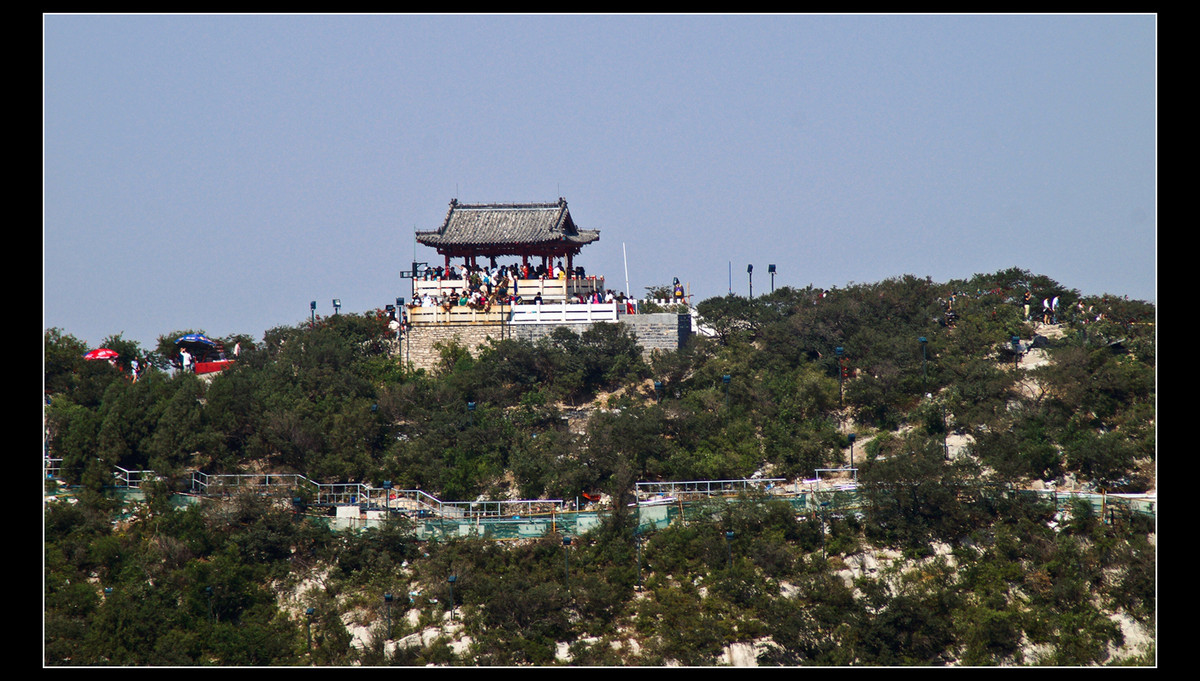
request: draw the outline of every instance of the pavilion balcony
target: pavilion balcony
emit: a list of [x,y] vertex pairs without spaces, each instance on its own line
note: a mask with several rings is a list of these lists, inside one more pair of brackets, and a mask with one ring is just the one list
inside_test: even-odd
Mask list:
[[487,311],[466,306],[452,306],[446,309],[440,306],[425,307],[410,306],[408,310],[409,322],[415,326],[445,324],[510,324],[514,325],[537,324],[581,324],[595,322],[616,322],[625,312],[625,305],[617,302],[607,303],[551,303],[514,305],[504,304],[493,304]]
[[[541,295],[543,302],[563,302],[576,299],[580,296],[589,296],[595,292],[605,293],[605,277],[584,277],[586,278],[550,279],[520,279],[515,281],[515,293],[526,302],[532,301],[537,295]],[[462,278],[446,278],[439,280],[413,280],[413,295],[415,300],[427,294],[439,299],[448,294],[461,294],[463,287]]]

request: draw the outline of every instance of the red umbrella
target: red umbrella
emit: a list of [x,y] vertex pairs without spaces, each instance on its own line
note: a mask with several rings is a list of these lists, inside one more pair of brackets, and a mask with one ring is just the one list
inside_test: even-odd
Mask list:
[[120,356],[118,352],[105,348],[101,348],[90,351],[84,355],[84,360],[103,360],[114,359]]

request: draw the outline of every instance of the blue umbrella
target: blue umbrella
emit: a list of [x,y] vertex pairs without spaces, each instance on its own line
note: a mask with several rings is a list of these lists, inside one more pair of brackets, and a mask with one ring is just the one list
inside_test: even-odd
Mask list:
[[215,347],[216,343],[212,340],[202,334],[188,334],[176,339],[175,344],[192,344],[197,343]]

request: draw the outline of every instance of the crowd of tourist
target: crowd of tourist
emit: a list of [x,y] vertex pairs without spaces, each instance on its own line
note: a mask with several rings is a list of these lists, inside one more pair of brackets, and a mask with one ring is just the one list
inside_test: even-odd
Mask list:
[[585,278],[584,268],[579,266],[568,271],[560,261],[547,268],[543,263],[531,268],[527,263],[486,267],[475,266],[465,263],[459,266],[439,266],[425,269],[418,279],[425,281],[444,281],[458,279],[467,282],[477,275],[481,281],[494,281],[507,277],[511,279],[550,279]]
[[[437,308],[450,312],[457,306],[488,312],[494,304],[513,305],[537,305],[543,302],[540,291],[532,297],[522,297],[517,290],[517,280],[551,280],[586,279],[585,269],[581,266],[568,270],[559,262],[548,267],[541,265],[516,264],[487,267],[474,266],[465,263],[459,266],[427,268],[417,279],[421,281],[449,282],[448,289],[439,294],[426,292],[413,299],[411,307]],[[618,303],[626,306],[628,312],[633,313],[633,301],[626,298],[625,293],[594,286],[591,291],[580,291],[568,296],[566,302],[585,304],[590,303]],[[440,289],[447,289],[445,283]]]
[[[1042,298],[1040,314],[1035,308],[1036,300],[1031,291],[1026,290],[1018,297],[1011,296],[1012,290],[999,287],[987,290],[978,289],[973,293],[961,291],[952,291],[947,298],[938,298],[945,307],[945,325],[953,327],[957,319],[956,305],[960,306],[970,300],[982,299],[988,296],[1002,296],[1005,302],[1015,302],[1022,307],[1025,321],[1031,321],[1045,325],[1056,325],[1060,323],[1060,317],[1073,323],[1083,325],[1100,322],[1112,318],[1115,300],[1110,300],[1108,296],[1101,297],[1098,303],[1085,304],[1084,300],[1080,299],[1073,305],[1060,308],[1058,295]],[[1138,318],[1130,319],[1123,319],[1119,322],[1126,325],[1133,323],[1144,323],[1148,320]],[[1128,302],[1128,295],[1123,299]]]

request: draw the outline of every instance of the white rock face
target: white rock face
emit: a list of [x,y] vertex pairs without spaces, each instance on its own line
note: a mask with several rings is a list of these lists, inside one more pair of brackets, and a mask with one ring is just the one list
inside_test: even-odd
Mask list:
[[721,663],[731,666],[738,667],[757,667],[757,658],[756,645],[749,643],[734,643],[726,648],[721,657]]

